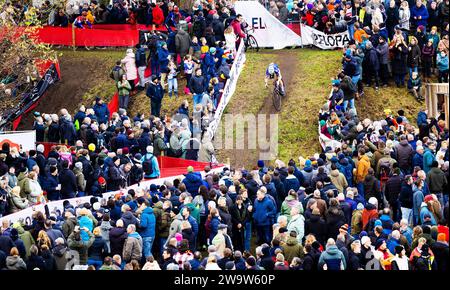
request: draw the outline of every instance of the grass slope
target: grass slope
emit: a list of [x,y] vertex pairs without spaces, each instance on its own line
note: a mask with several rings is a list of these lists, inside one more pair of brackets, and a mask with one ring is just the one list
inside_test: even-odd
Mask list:
[[305,156],[313,154],[320,151],[320,146],[318,140],[317,133],[318,111],[324,103],[329,95],[331,79],[339,70],[341,66],[340,61],[341,53],[338,51],[330,51],[311,49],[294,50],[299,60],[299,65],[294,76],[295,87],[289,88],[287,100],[283,104],[281,113],[279,117],[279,158],[286,161],[292,158],[296,159],[300,155]]

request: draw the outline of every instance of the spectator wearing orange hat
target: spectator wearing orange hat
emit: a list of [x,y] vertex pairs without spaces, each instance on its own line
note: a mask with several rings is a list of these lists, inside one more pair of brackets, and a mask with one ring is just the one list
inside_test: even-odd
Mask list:
[[435,260],[437,264],[437,268],[441,271],[441,270],[444,271],[448,270],[449,256],[449,247],[448,240],[446,240],[446,235],[443,233],[439,233],[437,237],[437,241],[432,244],[431,245],[431,249],[434,254]]

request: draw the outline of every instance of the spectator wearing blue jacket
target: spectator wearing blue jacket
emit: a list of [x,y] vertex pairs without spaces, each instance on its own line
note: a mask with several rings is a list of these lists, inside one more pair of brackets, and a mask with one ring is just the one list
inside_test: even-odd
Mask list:
[[411,8],[411,18],[413,25],[413,26],[417,27],[421,25],[422,25],[426,28],[429,15],[427,8],[424,4],[423,6],[422,0],[417,0],[415,5]]
[[386,243],[387,248],[392,252],[390,253],[395,253],[395,247],[399,245],[400,245],[400,241],[401,235],[399,231],[398,230],[394,230],[389,238]]
[[258,244],[269,243],[272,241],[272,231],[271,227],[274,217],[276,213],[276,208],[273,201],[267,197],[265,189],[260,189],[257,193],[257,197],[254,203],[254,212],[253,217],[257,232],[258,238]]
[[216,76],[215,67],[215,63],[216,53],[217,51],[215,47],[211,47],[208,52],[207,51],[202,61],[202,70],[207,79],[207,83],[209,83],[209,81],[212,77]]
[[141,235],[143,242],[143,256],[146,258],[152,256],[152,251],[151,253],[153,243],[155,238],[155,230],[156,220],[153,209],[149,206],[149,202],[145,198],[141,197],[137,200],[139,207],[138,212],[141,212],[139,228],[140,228],[139,234]]
[[187,169],[187,173],[188,172],[182,182],[185,184],[187,192],[188,192],[194,197],[198,194],[200,185],[203,185],[202,177],[200,173],[198,172],[194,172],[194,168],[190,165]]
[[418,114],[417,119],[417,124],[419,128],[423,126],[427,126],[428,124],[427,120],[428,118],[427,113],[425,109],[421,109]]
[[169,51],[167,47],[167,43],[166,42],[162,42],[160,46],[157,50],[159,66],[161,79],[161,84],[164,89],[165,85],[165,81],[168,71],[169,59],[170,55]]
[[93,220],[88,216],[89,214],[89,210],[84,208],[82,208],[79,214],[80,216],[78,220],[78,223],[81,230],[80,234],[83,242],[87,242],[89,239],[89,234],[82,228],[86,228],[91,232],[93,231],[94,225]]
[[74,145],[76,138],[77,135],[76,130],[71,117],[69,114],[63,114],[59,121],[59,133],[61,137],[61,143],[66,143],[70,145]]
[[212,217],[210,221],[210,233],[209,238],[210,244],[216,235],[217,235],[218,231],[218,227],[220,223],[218,210],[216,209],[212,209],[211,212]]
[[353,185],[353,167],[351,163],[349,163],[348,158],[346,158],[344,154],[339,154],[338,157],[339,161],[338,166],[339,164],[338,169],[344,176],[345,177],[349,187],[352,187]]
[[30,150],[29,153],[29,157],[26,162],[26,164],[28,171],[32,171],[34,166],[37,165],[36,159],[36,150]]
[[300,183],[296,176],[295,177],[294,172],[295,170],[293,166],[289,166],[288,169],[288,175],[285,180],[284,184],[285,190],[285,196],[287,196],[289,191],[292,189],[296,192],[298,191],[300,187]]
[[107,124],[110,116],[110,112],[107,105],[106,105],[100,97],[96,97],[95,104],[93,108],[94,111],[97,118],[98,123],[101,124]]
[[125,128],[122,127],[119,132],[115,140],[115,148],[117,149],[121,149],[126,147],[130,147],[128,145],[128,139],[125,133]]
[[427,203],[423,202],[422,202],[420,210],[420,224],[424,224],[427,220],[428,219],[430,219],[428,225],[435,226],[437,226],[437,223],[435,218],[433,214],[428,208],[428,207]]
[[304,182],[304,177],[302,173],[298,167],[297,167],[295,162],[292,158],[288,163],[288,166],[292,166],[294,168],[294,172],[293,174],[298,180],[300,184],[300,187]]
[[47,193],[47,197],[49,201],[59,200],[60,198],[58,185],[60,184],[58,174],[57,167],[53,166],[51,166],[44,180],[43,187],[43,188]]
[[446,83],[448,82],[449,68],[449,57],[446,53],[445,50],[443,50],[437,54],[437,58],[436,62],[439,73],[438,78],[438,80],[441,84],[442,82]]

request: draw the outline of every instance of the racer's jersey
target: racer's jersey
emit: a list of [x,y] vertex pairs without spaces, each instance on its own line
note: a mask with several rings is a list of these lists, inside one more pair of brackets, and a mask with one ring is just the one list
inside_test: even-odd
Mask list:
[[274,72],[272,75],[269,73],[269,66],[266,70],[266,77],[272,79],[276,76],[279,77],[281,76],[281,73],[279,68],[277,64],[273,64]]

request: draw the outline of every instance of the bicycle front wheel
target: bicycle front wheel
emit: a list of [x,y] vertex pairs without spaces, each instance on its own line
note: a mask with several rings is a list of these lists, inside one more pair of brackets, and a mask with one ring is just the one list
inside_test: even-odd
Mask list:
[[275,86],[273,93],[273,104],[276,111],[280,111],[281,109],[281,95],[278,88],[276,87]]
[[249,49],[250,48],[256,50],[257,53],[259,50],[259,46],[254,36],[252,35],[251,34],[248,38]]

